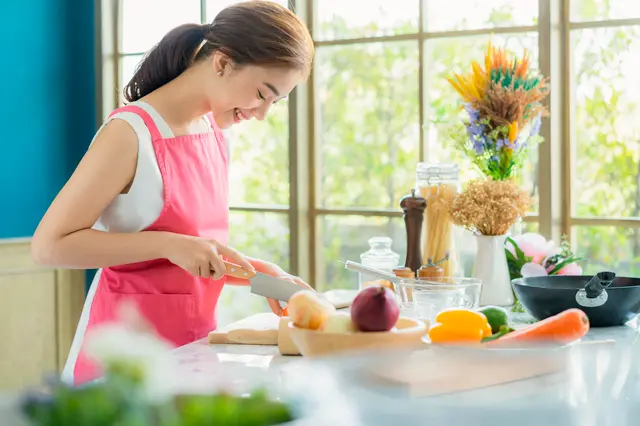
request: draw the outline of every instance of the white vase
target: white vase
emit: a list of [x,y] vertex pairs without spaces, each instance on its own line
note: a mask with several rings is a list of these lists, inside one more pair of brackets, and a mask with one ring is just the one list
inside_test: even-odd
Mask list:
[[477,247],[477,252],[474,267],[473,277],[480,279],[482,283],[480,301],[481,306],[492,305],[506,307],[511,306],[515,303],[506,256],[504,250],[504,244],[506,239],[506,235],[496,236],[488,236],[476,235]]

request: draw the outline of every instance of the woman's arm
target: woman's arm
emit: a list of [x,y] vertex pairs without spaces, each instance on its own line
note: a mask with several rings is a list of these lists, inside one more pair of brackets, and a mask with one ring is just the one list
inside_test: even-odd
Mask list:
[[137,159],[137,137],[134,131],[126,122],[116,119],[107,124],[98,135],[71,177],[52,203],[39,225],[33,237],[31,247],[32,256],[37,263],[57,267],[80,269],[99,268],[144,261],[163,257],[163,252],[173,234],[159,232],[119,233],[109,233],[91,229],[104,209],[119,194],[131,183],[135,174]]

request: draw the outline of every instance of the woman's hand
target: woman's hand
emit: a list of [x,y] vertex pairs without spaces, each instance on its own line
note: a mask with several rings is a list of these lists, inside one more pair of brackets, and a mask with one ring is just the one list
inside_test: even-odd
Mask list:
[[[301,286],[302,289],[313,289],[305,281],[284,271],[278,266],[270,262],[252,258],[248,258],[248,259],[254,267],[256,271],[275,277],[296,283]],[[278,300],[267,298],[267,301],[273,313],[279,316],[282,316],[282,308]],[[228,284],[244,285],[248,285],[248,281],[246,280],[230,277],[228,277]]]
[[233,249],[212,239],[175,234],[171,234],[166,243],[166,257],[169,261],[185,270],[195,277],[211,278],[215,280],[221,279],[226,273],[226,267],[223,260],[223,257],[251,272],[255,271],[254,267],[245,256]]

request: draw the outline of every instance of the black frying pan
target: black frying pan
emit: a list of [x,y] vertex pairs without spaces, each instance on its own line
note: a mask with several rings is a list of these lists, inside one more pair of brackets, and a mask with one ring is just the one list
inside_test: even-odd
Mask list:
[[631,320],[640,312],[640,278],[617,277],[611,272],[602,272],[594,276],[548,276],[513,279],[512,286],[521,304],[536,320],[541,320],[557,314],[567,309],[576,308],[583,310],[589,318],[591,327],[605,327],[622,325]]

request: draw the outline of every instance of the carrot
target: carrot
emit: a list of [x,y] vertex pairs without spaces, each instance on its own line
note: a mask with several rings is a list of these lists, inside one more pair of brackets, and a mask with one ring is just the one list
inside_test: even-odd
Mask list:
[[504,344],[512,344],[523,343],[527,344],[544,343],[567,344],[584,337],[588,332],[590,328],[589,320],[585,313],[578,309],[568,309],[554,316],[550,317],[518,330],[509,333],[493,341],[486,342],[485,345],[490,346],[494,346]]

